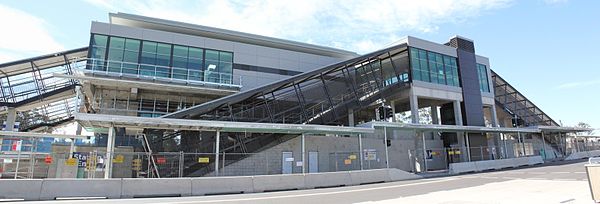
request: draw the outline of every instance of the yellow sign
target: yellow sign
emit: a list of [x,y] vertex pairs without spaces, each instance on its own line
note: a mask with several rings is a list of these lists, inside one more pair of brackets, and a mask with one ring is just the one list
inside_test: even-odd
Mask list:
[[141,169],[141,159],[133,159],[132,162],[132,170],[136,171],[140,171]]
[[73,158],[68,158],[70,159],[67,159],[65,163],[66,163],[67,166],[73,166],[77,165],[77,161],[78,163],[77,159]]
[[115,163],[123,163],[124,159],[124,156],[122,155],[116,155],[113,161]]
[[448,155],[454,155],[454,151],[450,151],[449,150]]
[[345,159],[344,162],[345,165],[350,165],[352,162],[352,160],[350,159]]
[[457,150],[453,153],[456,154],[460,154],[462,153],[458,150]]
[[348,159],[354,160],[358,157],[355,155],[350,155],[349,154]]
[[198,159],[198,163],[209,163],[209,158],[207,157],[199,157]]

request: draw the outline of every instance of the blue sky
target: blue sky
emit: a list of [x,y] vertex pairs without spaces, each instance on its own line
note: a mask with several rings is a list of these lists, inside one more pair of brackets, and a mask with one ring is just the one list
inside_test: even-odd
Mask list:
[[519,1],[511,0],[446,0],[432,1],[387,0],[371,1],[349,0],[341,4],[337,1],[318,0],[284,1],[228,0],[219,1],[119,0],[51,1],[17,0],[0,1],[0,63],[38,55],[87,46],[91,21],[108,22],[108,12],[123,12],[181,21],[340,48],[362,53],[373,51],[393,42],[406,35],[410,35],[436,42],[445,42],[452,36],[457,34],[475,40],[477,54],[490,57],[491,67],[554,119],[566,125],[573,125],[581,121],[589,123],[596,128],[600,127],[600,89],[600,67],[596,61],[600,57],[597,50],[600,46],[600,1],[538,0]]

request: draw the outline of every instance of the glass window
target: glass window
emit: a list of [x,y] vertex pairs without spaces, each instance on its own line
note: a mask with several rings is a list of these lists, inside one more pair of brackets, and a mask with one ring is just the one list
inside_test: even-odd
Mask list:
[[106,47],[107,42],[108,38],[108,36],[96,34],[93,34],[92,37],[92,46],[101,47]]
[[481,64],[477,64],[477,68],[479,81],[480,89],[483,92],[490,92],[488,77],[487,72],[487,68],[485,65]]
[[164,43],[145,41],[114,36],[109,36],[92,34],[90,45],[90,57],[98,59],[88,66],[95,70],[110,71],[131,74],[191,80],[206,80],[219,83],[231,83],[233,68],[233,53],[214,50],[208,50],[180,45],[175,45]]
[[410,47],[410,56],[413,80],[417,80],[445,85],[454,86],[459,86],[458,71],[457,72],[456,58],[449,56],[444,55],[437,53]]

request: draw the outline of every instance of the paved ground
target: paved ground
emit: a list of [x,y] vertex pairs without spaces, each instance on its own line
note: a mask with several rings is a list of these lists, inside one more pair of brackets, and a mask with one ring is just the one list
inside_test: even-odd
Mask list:
[[[178,203],[182,204],[205,203],[266,203],[305,204],[330,203],[445,203],[592,203],[583,161],[554,165],[548,165],[539,167],[454,176],[378,184],[335,188],[249,194],[210,196],[194,197],[103,200],[76,201],[76,203]],[[72,201],[52,201],[50,202],[34,202],[37,203],[68,203]]]

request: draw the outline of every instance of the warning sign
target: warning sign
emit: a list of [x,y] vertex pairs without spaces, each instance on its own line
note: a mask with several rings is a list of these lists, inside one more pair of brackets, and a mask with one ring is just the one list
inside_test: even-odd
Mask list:
[[122,155],[116,155],[113,161],[113,163],[123,163],[124,161],[124,156]]
[[156,159],[156,163],[159,164],[165,164],[166,162],[166,158],[164,157],[157,157]]
[[354,160],[358,157],[355,155],[350,155],[349,154],[348,159]]
[[344,162],[345,165],[350,165],[352,162],[352,160],[350,159],[345,159]]
[[65,164],[68,166],[76,166],[78,164],[78,160],[74,158],[70,158],[66,160]]
[[45,163],[47,164],[51,164],[53,162],[53,158],[49,155],[47,155],[44,160]]
[[209,157],[199,157],[198,159],[198,163],[209,163],[210,159],[209,161]]
[[376,150],[374,149],[364,149],[364,159],[367,160],[374,160],[378,159],[376,157]]

